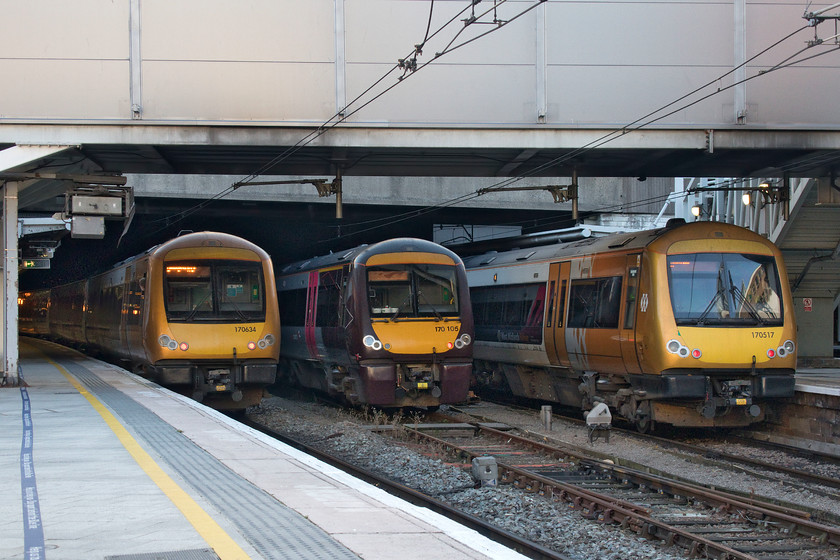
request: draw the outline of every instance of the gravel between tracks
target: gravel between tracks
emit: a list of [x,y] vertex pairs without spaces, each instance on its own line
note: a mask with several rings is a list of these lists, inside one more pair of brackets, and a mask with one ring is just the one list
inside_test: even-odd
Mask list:
[[264,399],[261,405],[251,412],[252,419],[303,442],[338,456],[345,460],[398,481],[405,485],[435,496],[469,513],[550,548],[573,560],[590,560],[594,558],[609,560],[644,559],[651,560],[672,560],[686,558],[685,553],[677,548],[663,546],[654,541],[645,541],[614,527],[586,519],[563,503],[556,503],[503,486],[476,488],[468,470],[393,444],[393,440],[371,432],[365,428],[372,420],[359,415],[311,403],[304,403],[274,397]]
[[[655,442],[639,437],[616,432],[611,434],[609,444],[600,439],[591,445],[592,449],[655,468],[667,473],[701,484],[752,494],[813,510],[819,510],[840,517],[840,495],[836,489],[824,488],[826,492],[836,495],[835,499],[803,489],[785,484],[786,476],[776,473],[777,480],[772,480],[754,476],[749,473],[712,467],[701,462],[686,461],[684,452],[672,453]],[[586,427],[555,417],[551,431],[545,430],[539,418],[539,411],[526,411],[514,410],[498,405],[483,402],[466,408],[469,413],[482,416],[542,435],[549,439],[581,446],[588,446],[588,432]],[[753,448],[746,449],[734,444],[725,449],[728,453],[758,455],[766,461],[788,461],[790,467],[796,467],[797,458],[784,459],[781,453],[771,450],[757,451]]]

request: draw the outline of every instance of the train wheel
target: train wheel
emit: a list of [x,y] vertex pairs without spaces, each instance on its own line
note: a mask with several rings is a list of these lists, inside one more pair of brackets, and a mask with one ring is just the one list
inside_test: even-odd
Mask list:
[[651,433],[654,429],[654,421],[651,416],[651,411],[649,401],[643,401],[636,410],[635,421],[635,426],[638,432],[645,434]]

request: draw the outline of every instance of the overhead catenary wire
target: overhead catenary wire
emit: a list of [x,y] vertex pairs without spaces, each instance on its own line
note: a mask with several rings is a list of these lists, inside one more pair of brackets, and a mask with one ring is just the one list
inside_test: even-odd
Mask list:
[[720,81],[736,71],[809,27],[805,25],[783,37],[734,68],[663,106],[647,114],[568,153],[553,159],[525,173],[504,179],[487,187],[478,189],[472,193],[463,195],[445,202],[380,220],[346,224],[341,227],[345,231],[354,225],[364,225],[378,222],[379,225],[344,235],[358,235],[372,230],[402,222],[411,217],[419,216],[482,196],[489,193],[503,190],[507,187],[556,165],[562,164],[587,152],[610,142],[620,137],[650,125],[743,83],[778,70],[785,68],[840,50],[838,47],[792,62],[790,60],[816,45],[809,45],[771,67],[724,87],[719,87],[714,91],[664,114],[659,113]]
[[[267,173],[274,167],[319,137],[346,120],[403,82],[405,78],[416,73],[433,61],[477,39],[500,29],[546,1],[547,0],[535,0],[535,3],[507,21],[500,22],[491,30],[481,34],[477,37],[451,47],[452,40],[444,51],[436,52],[432,60],[419,66],[413,66],[410,73],[405,73],[392,85],[350,112],[346,110],[356,103],[380,84],[395,70],[405,66],[405,61],[422,54],[422,49],[429,40],[435,37],[464,14],[469,8],[474,10],[475,0],[470,0],[465,7],[430,34],[434,4],[432,0],[424,41],[415,45],[411,52],[403,58],[341,109],[319,126],[282,152],[243,179],[235,182],[222,191],[184,211],[147,223],[151,224],[164,223],[164,228],[158,229],[155,233],[194,214],[213,202],[225,197],[239,188],[253,181],[258,177]],[[478,22],[481,18],[509,0],[495,0],[492,7],[476,18],[472,17],[464,20],[464,28]],[[455,38],[464,30],[460,29]]]
[[[810,45],[779,63],[759,73],[721,88],[664,114],[659,113],[720,81],[739,69],[810,26],[803,26],[772,44],[744,62],[696,89],[645,115],[568,153],[557,157],[525,173],[505,179],[491,185],[437,204],[380,219],[353,223],[344,223],[341,228],[345,231],[356,226],[372,225],[367,228],[343,235],[356,235],[398,223],[441,209],[472,200],[478,196],[501,190],[508,186],[537,174],[553,166],[559,165],[625,135],[659,121],[740,84],[771,72],[807,61],[832,51],[823,52],[810,57],[790,62],[790,60],[815,45]],[[497,23],[498,27],[453,46],[454,41],[464,30],[459,31],[443,51],[436,53],[434,57],[426,63],[412,67],[409,73],[404,73],[399,80],[349,113],[343,112],[380,84],[397,68],[405,69],[403,61],[421,53],[426,42],[439,33],[464,13],[466,9],[473,8],[472,3],[429,36],[429,30],[431,26],[433,1],[431,7],[424,41],[416,45],[408,57],[393,67],[340,111],[293,146],[277,156],[249,176],[207,200],[180,214],[159,220],[169,223],[176,222],[203,208],[208,204],[223,197],[268,171],[298,150],[367,106],[395,87],[407,77],[422,69],[442,56],[466,45],[508,24],[544,2],[540,0],[509,20]],[[499,0],[494,6],[483,13],[482,17],[507,0]]]

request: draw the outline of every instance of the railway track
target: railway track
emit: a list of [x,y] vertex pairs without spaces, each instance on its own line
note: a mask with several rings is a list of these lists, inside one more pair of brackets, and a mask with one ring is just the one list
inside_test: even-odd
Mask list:
[[585,517],[622,526],[645,538],[654,538],[682,547],[691,557],[706,557],[730,560],[792,560],[839,558],[840,529],[810,521],[808,512],[766,504],[721,492],[589,458],[569,450],[477,424],[473,430],[435,429],[435,436],[427,431],[406,429],[412,437],[431,446],[442,446],[470,461],[475,458],[491,456],[496,459],[499,483],[511,485],[526,492],[539,494],[550,500],[562,500],[581,512]]
[[[638,433],[634,430],[614,426],[610,430],[631,439],[648,442],[655,442],[659,448],[680,456],[686,461],[751,475],[756,478],[771,481],[780,481],[787,486],[834,499],[840,498],[840,459],[834,456],[773,443],[730,435],[712,438],[692,436],[693,442],[681,440],[681,434],[674,437],[663,437]],[[574,447],[579,453],[597,458],[610,460],[636,468],[650,468],[624,461],[608,453],[601,453],[592,448]],[[495,421],[492,416],[476,415],[464,409],[452,408],[460,416],[482,422]],[[774,460],[766,460],[751,456],[750,451],[757,449],[766,450],[783,454]],[[803,508],[816,517],[835,523],[840,523],[840,517],[812,508]],[[586,424],[580,419],[563,415],[563,421],[582,427]],[[527,409],[529,414],[537,414],[533,409]],[[523,410],[516,405],[511,410]],[[503,407],[512,407],[508,403]]]

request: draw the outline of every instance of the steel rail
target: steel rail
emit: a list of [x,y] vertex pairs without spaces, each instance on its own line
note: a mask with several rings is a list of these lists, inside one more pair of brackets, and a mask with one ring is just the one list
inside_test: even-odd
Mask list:
[[[795,525],[803,536],[816,537],[831,544],[840,545],[840,529],[820,524],[809,520],[809,514],[788,508],[783,508],[768,504],[758,504],[748,503],[739,497],[737,499],[724,492],[671,480],[664,477],[594,459],[588,459],[580,458],[595,464],[600,468],[620,473],[625,477],[632,477],[663,490],[684,496],[691,495],[716,503],[718,507],[748,511],[759,514],[764,518],[776,522]],[[499,439],[516,440],[521,444],[543,449],[555,453],[561,449],[484,426],[477,426],[478,430]]]
[[[757,560],[754,556],[740,552],[724,545],[670,525],[650,517],[650,510],[635,505],[631,508],[625,506],[628,502],[542,476],[533,472],[497,461],[497,466],[502,483],[510,483],[523,490],[539,493],[547,497],[570,502],[575,508],[583,511],[585,517],[609,523],[616,523],[646,537],[656,537],[669,544],[677,544],[689,550],[692,557],[711,553],[720,560]],[[422,432],[407,428],[408,433],[412,434],[472,459],[482,455]],[[507,437],[511,435],[503,432],[498,432]]]

